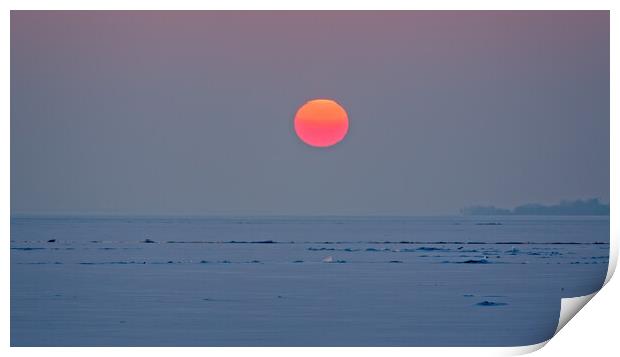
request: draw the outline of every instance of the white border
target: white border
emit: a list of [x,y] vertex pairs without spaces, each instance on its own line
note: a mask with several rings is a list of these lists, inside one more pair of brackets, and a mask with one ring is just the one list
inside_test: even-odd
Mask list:
[[[100,355],[111,353],[125,355],[134,354],[160,356],[176,353],[199,356],[206,353],[224,356],[235,356],[239,354],[249,354],[261,356],[285,356],[296,355],[303,356],[352,354],[366,356],[384,353],[401,356],[419,353],[430,355],[458,354],[463,355],[513,355],[534,351],[547,344],[510,348],[305,348],[301,349],[279,348],[110,348],[103,349],[59,348],[34,349],[30,348],[9,348],[10,342],[10,283],[10,253],[8,241],[10,236],[10,179],[9,171],[10,153],[10,46],[10,10],[77,9],[89,10],[122,9],[126,10],[143,9],[167,9],[171,10],[192,9],[370,9],[468,10],[482,9],[505,10],[611,10],[611,98],[617,98],[618,73],[612,65],[618,62],[618,50],[617,1],[535,1],[531,0],[513,1],[472,0],[474,1],[442,0],[430,2],[395,0],[370,1],[336,0],[323,0],[287,2],[283,0],[241,0],[213,2],[182,0],[168,1],[156,0],[145,2],[114,0],[81,2],[76,0],[34,1],[11,1],[3,2],[5,8],[2,14],[2,34],[0,44],[5,51],[1,59],[3,68],[1,80],[4,84],[0,105],[3,112],[0,130],[3,136],[1,154],[4,163],[0,177],[2,198],[1,213],[5,219],[0,223],[5,244],[2,254],[4,271],[0,277],[5,292],[2,296],[4,322],[1,327],[3,347],[11,354],[20,355],[43,352],[47,355],[58,356],[91,354]],[[580,326],[582,331],[594,331],[589,341],[580,341],[579,335],[570,339],[562,338],[563,345],[555,344],[552,351],[553,355],[572,355],[577,351],[589,351],[595,337],[607,334],[608,339],[596,341],[597,351],[611,351],[615,350],[613,333],[617,324],[613,319],[618,317],[619,285],[613,282],[606,287],[601,297],[596,296],[597,309],[585,307],[584,311],[595,310],[594,321],[584,322],[593,326]],[[617,141],[620,137],[615,120],[618,108],[611,100],[610,145],[611,145],[610,182],[619,182],[617,157],[618,147]],[[611,212],[611,243],[610,262],[606,284],[612,276],[618,257],[618,226],[619,212],[612,203]],[[618,202],[619,192],[612,184],[609,202]],[[577,316],[582,320],[586,320],[586,316]]]

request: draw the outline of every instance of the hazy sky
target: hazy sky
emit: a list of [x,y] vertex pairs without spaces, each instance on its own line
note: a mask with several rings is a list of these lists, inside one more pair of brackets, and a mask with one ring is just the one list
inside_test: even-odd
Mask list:
[[[11,204],[13,212],[64,213],[210,214],[450,214],[471,203],[510,206],[527,202],[551,203],[564,199],[596,197],[609,201],[609,12],[70,12],[11,12]],[[303,145],[293,131],[293,117],[298,107],[312,98],[333,98],[347,108],[351,128],[343,142],[326,150]]]

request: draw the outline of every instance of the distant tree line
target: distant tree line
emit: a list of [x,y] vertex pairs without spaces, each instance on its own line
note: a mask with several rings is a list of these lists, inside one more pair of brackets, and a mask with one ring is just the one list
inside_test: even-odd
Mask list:
[[563,201],[558,204],[552,205],[547,205],[531,203],[518,206],[513,209],[500,208],[493,206],[472,206],[461,209],[461,214],[466,215],[596,215],[600,216],[609,215],[610,207],[608,204],[602,204],[597,197],[592,199],[569,201]]

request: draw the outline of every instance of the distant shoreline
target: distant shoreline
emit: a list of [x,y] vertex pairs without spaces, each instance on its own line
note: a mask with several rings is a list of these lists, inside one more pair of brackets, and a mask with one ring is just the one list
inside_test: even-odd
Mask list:
[[531,203],[518,206],[513,209],[500,208],[493,206],[472,206],[461,209],[461,214],[467,216],[560,216],[609,216],[610,208],[609,204],[602,204],[598,198],[594,198],[585,200],[564,201],[554,205],[546,205],[535,203]]

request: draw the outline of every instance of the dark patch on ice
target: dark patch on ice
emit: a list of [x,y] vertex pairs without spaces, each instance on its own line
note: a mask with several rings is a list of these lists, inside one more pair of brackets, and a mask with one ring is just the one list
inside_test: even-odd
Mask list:
[[490,264],[490,262],[486,259],[470,259],[457,263],[464,264]]
[[472,294],[463,294],[464,297],[474,297],[474,295]]
[[[165,243],[172,244],[281,244],[285,243],[290,244],[304,244],[304,242],[280,242],[272,240],[254,241],[238,241],[234,240],[230,241],[174,241],[170,240]],[[317,242],[311,242],[316,243]]]
[[503,225],[502,223],[498,222],[478,222],[480,223],[476,223],[476,225],[483,226],[494,226]]
[[254,260],[250,261],[250,263],[255,263],[253,264],[261,263],[261,261],[257,260]]
[[15,250],[29,251],[36,250],[43,250],[46,248],[38,247],[13,247],[10,249]]
[[485,301],[477,303],[476,305],[479,306],[504,306],[509,304],[501,302],[486,301],[485,299]]
[[205,301],[214,302],[237,302],[241,300],[230,299],[226,299],[212,298],[204,298],[201,300]]
[[115,261],[111,262],[81,262],[77,264],[84,265],[120,265],[147,264],[147,262],[145,261]]
[[348,248],[341,248],[343,249],[333,248],[322,247],[318,248],[314,247],[310,247],[306,249],[312,251],[336,251],[355,252],[359,251],[362,249]]
[[302,263],[305,261],[301,260],[297,260],[293,261],[293,263]]
[[202,260],[201,259],[200,264],[207,264],[210,262],[206,260]]
[[46,242],[51,243],[52,243],[56,242],[56,239],[50,239]]
[[145,240],[141,242],[143,243],[156,243],[156,242],[150,239],[145,239]]
[[389,263],[404,263],[402,261],[398,260],[393,260],[389,261]]
[[489,261],[485,259],[469,259],[471,260],[467,260],[459,263],[466,264],[485,264],[489,263]]
[[61,262],[21,262],[15,264],[28,265],[59,265],[64,264]]
[[417,251],[444,251],[447,249],[442,248],[428,247],[420,247],[415,250]]

